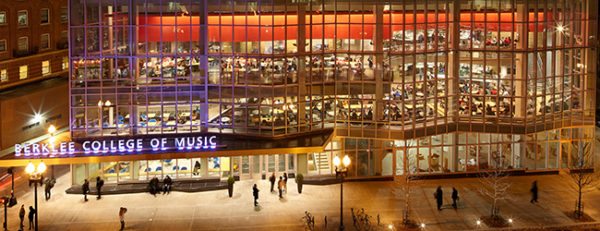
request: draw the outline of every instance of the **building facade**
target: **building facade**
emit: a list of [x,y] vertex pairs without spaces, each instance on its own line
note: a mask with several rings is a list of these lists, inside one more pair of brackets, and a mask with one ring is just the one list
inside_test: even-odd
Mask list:
[[44,0],[9,0],[0,2],[0,90],[17,86],[27,83],[60,76],[65,77],[68,73],[68,8],[67,0],[48,1]]
[[158,156],[142,160],[113,159],[107,162],[73,165],[73,183],[80,184],[84,178],[100,175],[111,181],[145,180],[151,177],[169,175],[180,178],[239,176],[258,177],[282,171],[318,175],[333,174],[332,158],[337,155],[349,155],[353,161],[348,174],[353,177],[373,177],[411,174],[450,174],[497,169],[554,170],[569,167],[581,144],[592,142],[594,137],[597,35],[597,1],[587,0],[466,0],[390,0],[364,1],[330,0],[261,0],[253,1],[219,0],[134,0],[130,1],[98,0],[69,0],[71,136],[73,140],[176,136],[195,134],[230,135],[264,140],[297,139],[317,133],[332,133],[320,152],[299,153],[280,149],[275,155],[267,146],[262,150],[218,156],[186,149],[186,158],[162,159]]

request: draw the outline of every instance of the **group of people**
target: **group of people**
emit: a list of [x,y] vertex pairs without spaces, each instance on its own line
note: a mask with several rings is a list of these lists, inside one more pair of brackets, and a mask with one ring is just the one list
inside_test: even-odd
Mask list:
[[[31,228],[34,227],[35,227],[34,219],[37,214],[37,211],[32,207],[34,206],[29,206],[28,218],[29,224],[29,230],[33,229]],[[23,203],[19,211],[19,217],[20,221],[19,230],[20,231],[24,230],[24,226],[23,224],[26,213],[25,206]]]
[[[434,198],[436,199],[437,208],[439,212],[440,211],[442,210],[443,200],[443,191],[441,186],[438,186],[434,194]],[[458,199],[459,200],[458,192],[453,186],[452,190],[452,194],[451,197],[453,202],[452,205],[453,208],[456,209],[458,208],[457,203]]]
[[[443,201],[443,191],[441,186],[438,186],[436,190],[433,195],[436,201],[438,211],[442,211]],[[530,203],[535,204],[533,203],[538,203],[538,187],[537,180],[533,181],[530,191],[531,193],[531,198]],[[458,209],[457,202],[459,198],[458,192],[456,188],[452,187],[452,192],[451,196],[452,200],[452,206],[454,209]]]
[[[104,180],[99,176],[97,176],[96,179],[96,184],[97,200],[101,199],[102,192],[102,188],[104,185]],[[85,179],[83,184],[82,185],[82,192],[84,196],[84,201],[86,202],[88,201],[87,196],[90,192],[90,183],[88,179]]]
[[[161,190],[159,186],[159,179],[156,177],[154,177],[150,180],[149,185],[149,191],[152,195],[156,196],[156,194],[160,193]],[[173,182],[172,178],[168,175],[163,179],[163,183],[162,190],[163,194],[170,194]]]
[[[287,173],[283,173],[283,175],[279,177],[278,181],[275,173],[271,173],[273,174],[269,177],[270,187],[270,192],[273,193],[275,184],[277,181],[277,186],[278,194],[280,199],[283,199],[283,194],[288,192],[287,191],[287,185],[288,177]],[[252,190],[253,190],[254,204],[256,206],[258,206],[259,191],[260,191],[257,186],[257,184],[254,184]]]

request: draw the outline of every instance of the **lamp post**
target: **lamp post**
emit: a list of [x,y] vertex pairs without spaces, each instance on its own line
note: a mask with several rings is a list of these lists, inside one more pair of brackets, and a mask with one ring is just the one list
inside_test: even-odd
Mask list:
[[336,177],[340,177],[341,181],[340,186],[340,223],[339,230],[342,231],[344,230],[343,217],[343,187],[344,179],[347,175],[348,169],[349,164],[350,166],[350,159],[346,154],[341,161],[339,157],[338,156],[334,157],[333,162],[335,167]]
[[25,170],[28,175],[30,176],[29,180],[30,186],[32,182],[34,185],[34,196],[35,218],[35,231],[38,231],[38,219],[39,213],[37,204],[37,186],[38,182],[41,186],[43,178],[43,174],[46,170],[46,165],[42,162],[40,162],[37,166],[37,167],[32,163],[30,162],[27,166]]

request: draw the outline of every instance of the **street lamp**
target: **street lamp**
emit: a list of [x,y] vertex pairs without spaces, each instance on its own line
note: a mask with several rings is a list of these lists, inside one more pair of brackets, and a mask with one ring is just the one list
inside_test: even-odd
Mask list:
[[341,180],[340,189],[340,223],[339,230],[342,231],[344,230],[343,217],[343,185],[344,179],[347,175],[348,169],[349,164],[350,166],[350,159],[346,154],[341,161],[339,157],[340,156],[335,156],[333,160],[334,166],[335,166],[336,178],[339,176]]
[[36,213],[35,214],[35,231],[38,231],[38,219],[39,213],[37,204],[37,186],[38,182],[41,186],[43,178],[43,174],[46,170],[47,166],[43,163],[45,162],[40,162],[37,167],[32,163],[30,162],[26,167],[25,169],[26,173],[30,176],[29,180],[30,186],[32,182],[34,185],[34,205]]
[[48,133],[51,137],[55,135],[55,133],[57,130],[55,126],[54,125],[50,125],[48,128]]

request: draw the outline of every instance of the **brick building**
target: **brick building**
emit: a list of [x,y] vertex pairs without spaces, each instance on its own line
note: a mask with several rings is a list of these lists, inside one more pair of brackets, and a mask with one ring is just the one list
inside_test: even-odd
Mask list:
[[0,90],[44,79],[60,76],[65,76],[68,72],[68,30],[67,26],[68,20],[67,0],[55,0],[51,1],[37,0],[6,0],[0,2]]

